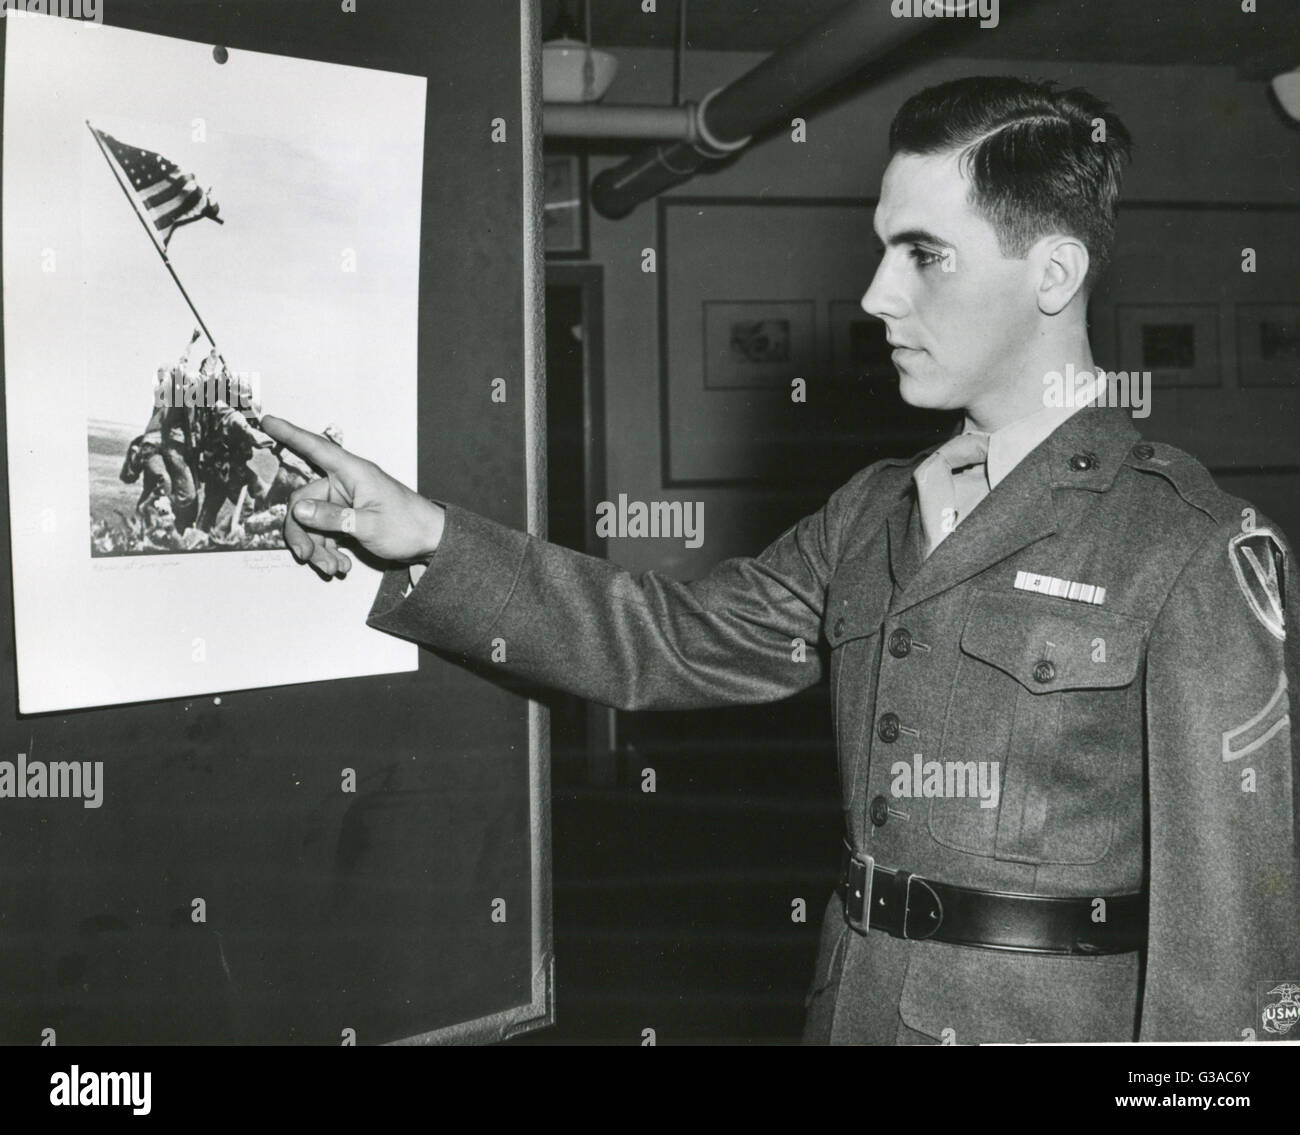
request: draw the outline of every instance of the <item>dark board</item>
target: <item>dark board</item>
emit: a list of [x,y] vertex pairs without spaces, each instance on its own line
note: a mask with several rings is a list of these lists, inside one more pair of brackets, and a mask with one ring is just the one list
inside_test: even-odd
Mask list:
[[[103,760],[104,804],[91,811],[74,800],[0,799],[0,1043],[37,1044],[53,1030],[58,1043],[340,1043],[352,1029],[358,1043],[500,1037],[551,1021],[548,775],[545,715],[535,704],[425,651],[413,673],[39,715],[17,713],[10,563],[0,556],[0,605],[6,622],[0,666],[0,759]],[[541,523],[540,380],[530,369],[538,333],[535,20],[532,5],[505,0],[361,0],[354,13],[335,0],[119,0],[101,7],[105,23],[207,43],[421,75],[428,77],[420,269],[419,488],[518,527]],[[7,470],[0,461],[0,539],[10,544]],[[489,383],[499,375],[509,382],[510,401],[493,407]],[[506,120],[506,143],[491,140],[492,119]],[[341,791],[343,769],[356,769],[356,792]],[[505,899],[506,921],[491,920],[495,899]],[[204,899],[206,921],[194,921],[194,899]]]

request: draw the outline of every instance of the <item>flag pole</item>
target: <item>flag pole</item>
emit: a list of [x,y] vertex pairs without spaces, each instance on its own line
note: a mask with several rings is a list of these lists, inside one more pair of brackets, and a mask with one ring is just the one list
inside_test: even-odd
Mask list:
[[87,119],[85,123],[90,131],[115,178],[131,206],[133,212],[140,221],[167,270],[213,348],[217,351],[217,344],[206,324],[177,275],[164,249],[156,235],[138,209],[117,168],[107,152],[99,135]]

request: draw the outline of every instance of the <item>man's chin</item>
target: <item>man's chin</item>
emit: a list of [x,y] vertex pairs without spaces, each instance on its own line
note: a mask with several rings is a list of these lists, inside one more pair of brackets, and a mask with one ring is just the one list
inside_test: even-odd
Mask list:
[[923,379],[909,369],[897,368],[899,376],[899,390],[902,400],[910,406],[921,409],[947,409],[944,396],[945,392],[941,384]]

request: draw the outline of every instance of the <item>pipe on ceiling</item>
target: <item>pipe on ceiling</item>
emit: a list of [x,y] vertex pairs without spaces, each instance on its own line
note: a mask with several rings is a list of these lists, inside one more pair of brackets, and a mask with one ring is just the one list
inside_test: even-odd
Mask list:
[[722,158],[747,145],[753,135],[785,119],[800,105],[874,60],[878,60],[924,31],[933,22],[923,18],[894,18],[889,0],[855,0],[838,10],[825,22],[789,46],[772,54],[732,84],[711,93],[700,105],[696,115],[698,139],[654,145],[600,174],[592,183],[591,204],[601,215],[613,219],[624,217],[639,204],[687,180],[708,162]]
[[543,132],[546,137],[678,140],[690,143],[698,140],[696,103],[688,103],[678,106],[650,106],[549,103],[543,105]]

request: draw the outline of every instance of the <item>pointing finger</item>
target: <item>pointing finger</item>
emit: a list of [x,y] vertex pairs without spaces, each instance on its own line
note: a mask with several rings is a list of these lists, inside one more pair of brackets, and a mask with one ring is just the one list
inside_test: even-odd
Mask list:
[[260,422],[261,431],[282,443],[322,471],[342,476],[349,484],[355,479],[361,465],[361,459],[321,435],[312,433],[282,419],[272,416],[264,416]]

